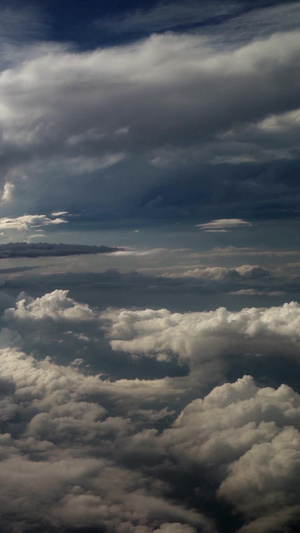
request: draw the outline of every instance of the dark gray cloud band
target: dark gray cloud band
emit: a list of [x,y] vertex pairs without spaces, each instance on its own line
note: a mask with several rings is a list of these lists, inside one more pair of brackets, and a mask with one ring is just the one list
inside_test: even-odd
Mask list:
[[25,257],[29,258],[40,257],[57,257],[75,255],[83,255],[96,254],[111,253],[121,251],[121,248],[104,246],[73,245],[70,244],[40,243],[15,242],[6,244],[0,245],[0,259],[11,258],[18,258]]

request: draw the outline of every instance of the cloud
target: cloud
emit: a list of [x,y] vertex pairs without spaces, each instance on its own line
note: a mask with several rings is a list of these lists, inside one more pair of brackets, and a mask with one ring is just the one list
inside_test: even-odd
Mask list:
[[[243,360],[264,358],[269,370],[275,365],[278,354],[285,354],[284,366],[290,357],[298,361],[300,308],[297,302],[271,308],[247,308],[235,313],[224,309],[199,313],[171,313],[165,310],[108,310],[102,313],[68,297],[67,291],[57,290],[37,298],[23,297],[5,312],[0,337],[0,420],[3,432],[0,439],[1,473],[0,507],[4,532],[13,528],[23,533],[30,527],[51,533],[59,526],[62,530],[92,528],[138,533],[201,531],[208,533],[223,531],[224,501],[228,527],[241,532],[269,532],[287,526],[299,517],[298,495],[300,420],[300,396],[285,383],[277,388],[257,385],[251,375],[226,383],[222,358],[233,371],[235,355],[243,368]],[[102,334],[99,328],[100,319],[104,322],[113,348],[129,352],[132,367],[136,356],[156,357],[164,365],[164,358],[176,358],[189,366],[189,375],[149,379],[147,365],[143,371],[143,379],[113,379],[86,366],[86,352],[82,349],[74,355],[71,363],[57,364],[49,356],[43,359],[36,343],[33,356],[18,348],[20,325],[40,331],[47,345],[47,354],[58,350],[57,337],[66,344],[70,338],[90,343],[92,338]],[[255,274],[247,264],[240,269],[245,276]],[[104,362],[103,348],[97,352],[97,358]],[[230,512],[231,507],[240,517],[238,523]],[[47,320],[53,329],[42,329]],[[85,324],[92,327],[86,337]],[[49,339],[56,335],[52,348]],[[110,358],[119,357],[112,352]]]
[[218,12],[218,17],[234,14],[238,11],[238,5],[231,3],[216,1],[215,0],[208,5],[202,5],[192,0],[190,0],[183,5],[179,3],[159,3],[154,7],[150,9],[145,9],[131,10],[121,16],[109,17],[95,21],[95,25],[101,32],[116,33],[137,33],[141,34],[172,30],[185,27],[189,28],[189,25],[202,24],[214,18]]
[[157,532],[166,533],[194,533],[197,531],[193,528],[179,523],[171,523],[167,524],[163,524],[159,529],[154,530],[154,533],[159,533]]
[[[2,23],[0,33],[0,41],[1,45],[17,45],[21,42],[24,46],[24,43],[41,37],[44,33],[46,26],[40,11],[33,6],[19,6],[17,7],[1,6],[1,17]],[[6,51],[4,46],[4,51]]]
[[50,218],[45,215],[24,215],[18,217],[12,218],[6,217],[0,219],[0,229],[9,230],[17,230],[21,231],[30,229],[31,228],[36,228],[55,224],[54,225],[58,224],[67,223],[68,221],[62,218]]
[[[298,156],[293,138],[288,133],[284,147],[263,128],[250,139],[243,140],[243,129],[263,123],[269,118],[296,112],[299,107],[297,69],[299,50],[299,33],[295,31],[280,31],[280,21],[276,31],[245,43],[220,48],[210,35],[163,33],[129,44],[82,52],[63,45],[42,43],[25,50],[21,58],[16,57],[10,69],[3,70],[0,77],[2,148],[1,173],[4,183],[15,185],[12,201],[4,205],[8,219],[24,211],[35,212],[39,205],[49,212],[58,204],[67,209],[88,210],[108,218],[173,216],[180,217],[198,216],[204,198],[210,217],[215,207],[221,204],[220,217],[230,218],[229,210],[239,217],[244,203],[252,212],[260,202],[277,196],[278,178],[271,179],[271,187],[267,186],[259,170],[251,165],[261,163],[261,148],[267,153],[271,162],[281,158],[294,169]],[[283,204],[289,206],[299,195],[297,182],[286,184],[286,165],[280,171],[280,184],[285,183],[285,193],[280,197]],[[185,194],[176,185],[184,175],[189,176]],[[228,157],[240,167],[233,172],[224,163],[223,157]],[[252,162],[242,178],[240,166],[246,161]],[[160,168],[150,163],[162,159],[168,163]],[[228,206],[229,196],[238,209]],[[159,206],[150,202],[162,197]],[[238,192],[237,197],[230,194],[234,189]],[[126,175],[126,187],[122,186]],[[263,14],[266,20],[268,9]]]
[[[180,523],[183,531],[192,532],[199,528],[206,533],[215,532],[212,521],[199,513],[167,497],[168,485],[137,470],[129,469],[118,463],[116,452],[133,432],[137,422],[130,418],[128,408],[126,417],[114,412],[109,401],[110,412],[102,405],[101,396],[104,402],[122,397],[122,384],[105,383],[97,376],[88,376],[68,366],[55,365],[49,358],[40,361],[12,348],[3,348],[0,355],[1,380],[0,419],[8,431],[2,434],[0,440],[0,454],[2,462],[0,500],[1,526],[4,531],[27,531],[29,525],[39,531],[53,532],[58,527],[65,531],[75,527],[84,530],[88,527],[112,530],[150,533],[155,530],[177,531]],[[128,381],[127,394],[134,397],[136,384]],[[144,386],[140,398],[146,393]],[[144,421],[147,414],[144,410]]]
[[204,257],[209,256],[213,257],[220,256],[254,256],[258,257],[263,256],[272,258],[273,257],[281,258],[292,257],[297,257],[300,253],[298,250],[268,249],[259,249],[252,247],[243,247],[227,246],[225,247],[217,247],[213,248],[207,252],[201,252],[200,257],[203,256]]
[[65,215],[69,214],[68,213],[67,211],[56,211],[58,212],[54,212],[50,214],[55,217],[59,217]]
[[217,267],[197,268],[181,272],[166,274],[163,276],[170,278],[194,278],[198,279],[219,281],[228,280],[251,279],[249,280],[266,279],[272,275],[270,271],[258,265],[242,265],[242,266],[234,268]]
[[220,219],[218,220],[214,220],[210,222],[201,224],[197,224],[196,227],[198,227],[205,231],[220,232],[222,232],[230,230],[236,228],[248,226],[251,226],[251,223],[248,222],[240,219]]
[[[283,3],[281,2],[272,2],[259,6],[255,5],[246,7],[246,12],[242,12],[239,16],[235,16],[224,21],[221,32],[218,25],[209,27],[204,29],[205,33],[213,37],[219,45],[231,43],[233,45],[250,42],[254,40],[264,38],[278,31],[283,32],[293,31],[297,29],[297,24],[295,18],[297,18],[299,11],[299,5],[295,1]],[[278,17],[280,17],[280,29],[278,23]]]
[[5,311],[5,316],[8,321],[12,320],[27,321],[36,321],[48,319],[56,321],[79,321],[94,320],[95,316],[93,312],[87,304],[80,304],[68,297],[68,290],[57,290],[56,290],[39,298],[34,299],[26,295],[21,294],[16,304],[16,308],[10,308]]
[[102,318],[107,321],[108,334],[112,348],[133,354],[138,354],[150,357],[161,357],[170,358],[175,355],[181,361],[189,364],[192,368],[196,365],[215,358],[220,358],[229,353],[274,355],[280,353],[288,354],[297,358],[299,347],[299,333],[300,305],[294,301],[281,307],[259,308],[246,308],[236,312],[229,311],[224,308],[220,308],[215,311],[188,313],[170,313],[167,309],[155,310],[150,309],[138,311],[124,309],[120,310],[108,310],[102,314]]
[[[118,253],[122,249],[113,247],[101,246],[75,245],[71,244],[41,243],[14,242],[12,243],[4,244],[0,245],[0,258],[32,257],[65,256],[87,254],[98,254],[115,252]],[[35,235],[31,237],[40,238],[40,235]]]
[[297,482],[300,465],[299,443],[300,435],[300,396],[287,386],[283,385],[277,389],[257,387],[250,376],[245,376],[233,384],[228,383],[216,388],[202,400],[198,399],[187,406],[173,424],[173,428],[165,430],[156,444],[165,449],[165,453],[172,456],[185,468],[187,461],[192,469],[202,465],[209,465],[211,475],[215,480],[218,496],[232,502],[236,509],[246,515],[248,521],[239,531],[257,531],[270,532],[283,527],[295,518],[299,519],[298,490]]
[[[294,518],[299,519],[300,507],[297,503],[298,492],[296,486],[295,474],[299,471],[300,459],[299,454],[300,432],[293,428],[287,428],[282,431],[269,442],[257,444],[229,468],[229,475],[221,485],[219,490],[219,494],[235,504],[236,508],[250,516],[258,516],[257,522],[245,527],[240,531],[271,531],[276,522],[276,528],[283,526]],[[279,508],[282,513],[277,513]]]
[[235,296],[281,296],[285,293],[282,291],[271,290],[265,289],[261,290],[253,289],[240,289],[240,290],[229,293]]
[[3,193],[2,192],[1,202],[2,204],[9,203],[12,199],[15,186],[13,183],[9,182],[8,182],[4,184]]

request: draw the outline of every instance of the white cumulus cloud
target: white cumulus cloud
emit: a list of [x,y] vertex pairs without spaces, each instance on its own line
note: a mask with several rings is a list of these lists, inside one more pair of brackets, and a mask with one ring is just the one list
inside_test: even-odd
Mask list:
[[159,357],[163,352],[166,356],[173,354],[177,355],[179,360],[187,362],[192,365],[233,352],[242,354],[246,353],[272,355],[280,353],[298,356],[300,344],[300,305],[294,301],[280,307],[260,308],[246,308],[234,313],[222,307],[211,312],[172,313],[165,309],[157,310],[107,310],[101,317],[108,321],[108,334],[112,348],[134,354],[141,354],[153,357]]
[[91,308],[86,304],[81,304],[68,297],[68,290],[57,290],[56,290],[43,296],[35,299],[29,296],[24,295],[21,294],[17,302],[15,308],[10,308],[5,311],[5,316],[8,321],[13,320],[26,321],[37,321],[47,319],[51,319],[55,321],[73,321],[78,322],[95,319],[95,315]]

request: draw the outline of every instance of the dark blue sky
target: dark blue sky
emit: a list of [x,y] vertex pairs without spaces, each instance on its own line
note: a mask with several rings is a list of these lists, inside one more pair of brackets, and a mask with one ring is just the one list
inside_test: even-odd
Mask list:
[[[220,24],[225,20],[229,20],[241,14],[266,7],[283,5],[287,3],[280,0],[237,0],[230,2],[209,2],[205,0],[196,0],[187,3],[187,9],[179,2],[145,0],[139,1],[112,0],[108,2],[104,0],[75,0],[70,4],[69,0],[44,0],[40,2],[34,0],[25,2],[26,7],[31,8],[39,14],[41,21],[44,25],[44,39],[65,42],[73,42],[85,49],[106,45],[119,44],[145,37],[153,32],[162,32],[166,30],[178,32],[196,30],[201,27]],[[121,19],[134,19],[138,13],[148,14],[163,7],[165,11],[169,11],[169,18],[154,21],[150,16],[148,24],[137,25],[133,28],[106,28],[106,31],[98,31],[97,22]],[[24,2],[16,1],[1,1],[4,8],[24,9]],[[206,15],[201,20],[197,20],[197,10],[206,10]],[[179,9],[183,14],[174,19],[172,14]]]

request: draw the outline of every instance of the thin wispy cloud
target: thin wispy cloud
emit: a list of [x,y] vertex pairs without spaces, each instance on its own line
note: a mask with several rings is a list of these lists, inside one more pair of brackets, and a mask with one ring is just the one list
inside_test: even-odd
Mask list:
[[209,232],[224,232],[231,231],[232,229],[250,226],[252,225],[251,223],[241,219],[217,219],[209,222],[201,224],[197,224],[196,227],[200,228],[204,231]]
[[60,217],[49,218],[45,215],[25,215],[13,218],[5,217],[0,219],[0,229],[7,230],[16,230],[21,231],[47,226],[67,223],[68,221]]

